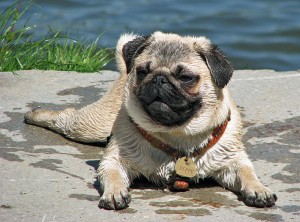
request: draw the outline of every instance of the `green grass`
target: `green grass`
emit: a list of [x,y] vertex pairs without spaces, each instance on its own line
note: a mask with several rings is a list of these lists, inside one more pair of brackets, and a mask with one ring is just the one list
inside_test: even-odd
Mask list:
[[0,13],[0,71],[32,70],[30,69],[51,70],[73,71],[84,72],[96,72],[102,70],[113,58],[113,50],[106,48],[99,48],[98,43],[99,37],[94,41],[82,41],[76,40],[65,34],[61,31],[54,31],[49,26],[49,33],[44,38],[37,41],[33,41],[34,33],[34,27],[27,26],[27,22],[20,27],[19,23],[21,18],[28,9],[33,5],[33,1],[25,1],[17,0],[10,7]]

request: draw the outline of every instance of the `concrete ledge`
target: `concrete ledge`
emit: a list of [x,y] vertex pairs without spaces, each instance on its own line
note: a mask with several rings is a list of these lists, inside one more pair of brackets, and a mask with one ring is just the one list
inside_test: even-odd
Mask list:
[[119,73],[110,71],[89,74],[32,70],[34,71],[18,71],[16,75],[9,73],[0,73],[0,176],[1,180],[0,199],[0,221],[162,221],[289,221],[299,221],[300,215],[300,161],[300,71],[278,72],[270,70],[236,70],[229,86],[234,98],[242,113],[245,125],[244,141],[261,181],[276,192],[279,199],[275,207],[268,209],[259,209],[246,207],[235,194],[225,190],[210,181],[206,181],[184,193],[172,193],[161,190],[142,181],[137,182],[132,191],[133,195],[130,207],[118,212],[101,210],[97,207],[100,196],[95,188],[95,168],[106,148],[75,143],[44,129],[23,124],[23,114],[35,106],[57,109],[73,106],[78,108],[98,100]]

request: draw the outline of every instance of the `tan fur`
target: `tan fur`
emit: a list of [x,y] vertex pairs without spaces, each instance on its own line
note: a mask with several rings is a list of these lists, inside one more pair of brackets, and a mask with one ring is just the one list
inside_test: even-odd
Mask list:
[[[121,74],[114,86],[105,96],[95,103],[77,111],[68,109],[56,112],[39,109],[34,110],[24,115],[27,123],[49,128],[68,137],[77,141],[94,142],[105,140],[112,130],[113,135],[98,170],[99,178],[103,191],[99,206],[108,209],[121,209],[127,206],[130,200],[129,186],[134,178],[143,175],[151,181],[160,185],[169,180],[174,171],[176,159],[154,147],[143,137],[137,129],[135,123],[141,127],[153,136],[188,156],[195,151],[195,147],[200,150],[209,140],[213,130],[227,119],[229,113],[231,119],[221,139],[206,153],[201,157],[192,158],[197,167],[197,174],[192,180],[197,181],[203,178],[212,177],[221,185],[233,191],[242,193],[248,205],[262,207],[275,205],[276,197],[269,189],[262,185],[255,174],[252,164],[248,158],[241,141],[242,133],[242,128],[240,115],[231,97],[227,87],[218,87],[212,73],[212,64],[207,65],[203,58],[199,56],[199,52],[208,53],[212,50],[211,42],[204,37],[182,37],[175,34],[167,34],[156,32],[147,39],[149,44],[144,51],[133,59],[133,68],[129,71],[125,61],[123,49],[127,43],[141,36],[126,34],[121,37],[117,45],[117,60]],[[182,93],[187,97],[197,94],[202,98],[202,107],[194,114],[192,118],[180,125],[170,126],[159,124],[148,115],[143,108],[139,99],[136,95],[138,89],[161,73],[170,81],[180,89],[179,81],[173,73],[180,64],[187,68],[190,73],[200,76],[199,81],[187,89],[182,89]],[[136,68],[151,60],[151,71],[142,82],[137,79]]]
[[[115,83],[110,91],[106,94],[98,101],[79,110],[70,109],[70,108],[60,111],[45,110],[38,108],[25,114],[25,121],[29,124],[45,127],[64,135],[69,138],[76,141],[89,143],[106,141],[107,137],[110,135],[113,123],[118,113],[122,102],[122,98],[125,81],[127,80],[127,75],[123,73]],[[100,108],[102,112],[99,112]]]

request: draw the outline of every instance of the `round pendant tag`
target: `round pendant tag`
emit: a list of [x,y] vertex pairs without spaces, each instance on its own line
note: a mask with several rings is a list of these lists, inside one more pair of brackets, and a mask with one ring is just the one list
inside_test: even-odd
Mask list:
[[196,166],[192,159],[191,158],[183,157],[176,161],[175,168],[176,174],[180,176],[185,177],[191,178],[195,176],[197,172],[196,171]]

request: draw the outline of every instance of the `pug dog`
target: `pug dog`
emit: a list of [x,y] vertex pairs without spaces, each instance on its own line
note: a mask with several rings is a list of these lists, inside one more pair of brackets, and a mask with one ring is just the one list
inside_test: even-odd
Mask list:
[[175,191],[187,190],[190,182],[197,182],[204,178],[212,178],[222,186],[234,192],[240,193],[244,198],[246,205],[257,207],[272,207],[275,203],[278,197],[260,182],[254,171],[253,166],[246,153],[242,140],[242,127],[240,114],[229,93],[227,85],[233,73],[233,69],[221,50],[208,39],[204,37],[194,37],[156,32],[150,35],[142,36],[131,34],[125,34],[120,37],[116,49],[116,57],[120,72],[120,76],[111,89],[97,102],[79,110],[67,109],[60,111],[45,110],[40,108],[31,111],[25,114],[25,123],[45,127],[76,141],[85,142],[95,142],[104,141],[111,136],[106,152],[101,161],[97,172],[103,193],[99,203],[100,208],[120,210],[127,207],[131,200],[129,188],[133,180],[142,175],[155,184],[167,187]]

